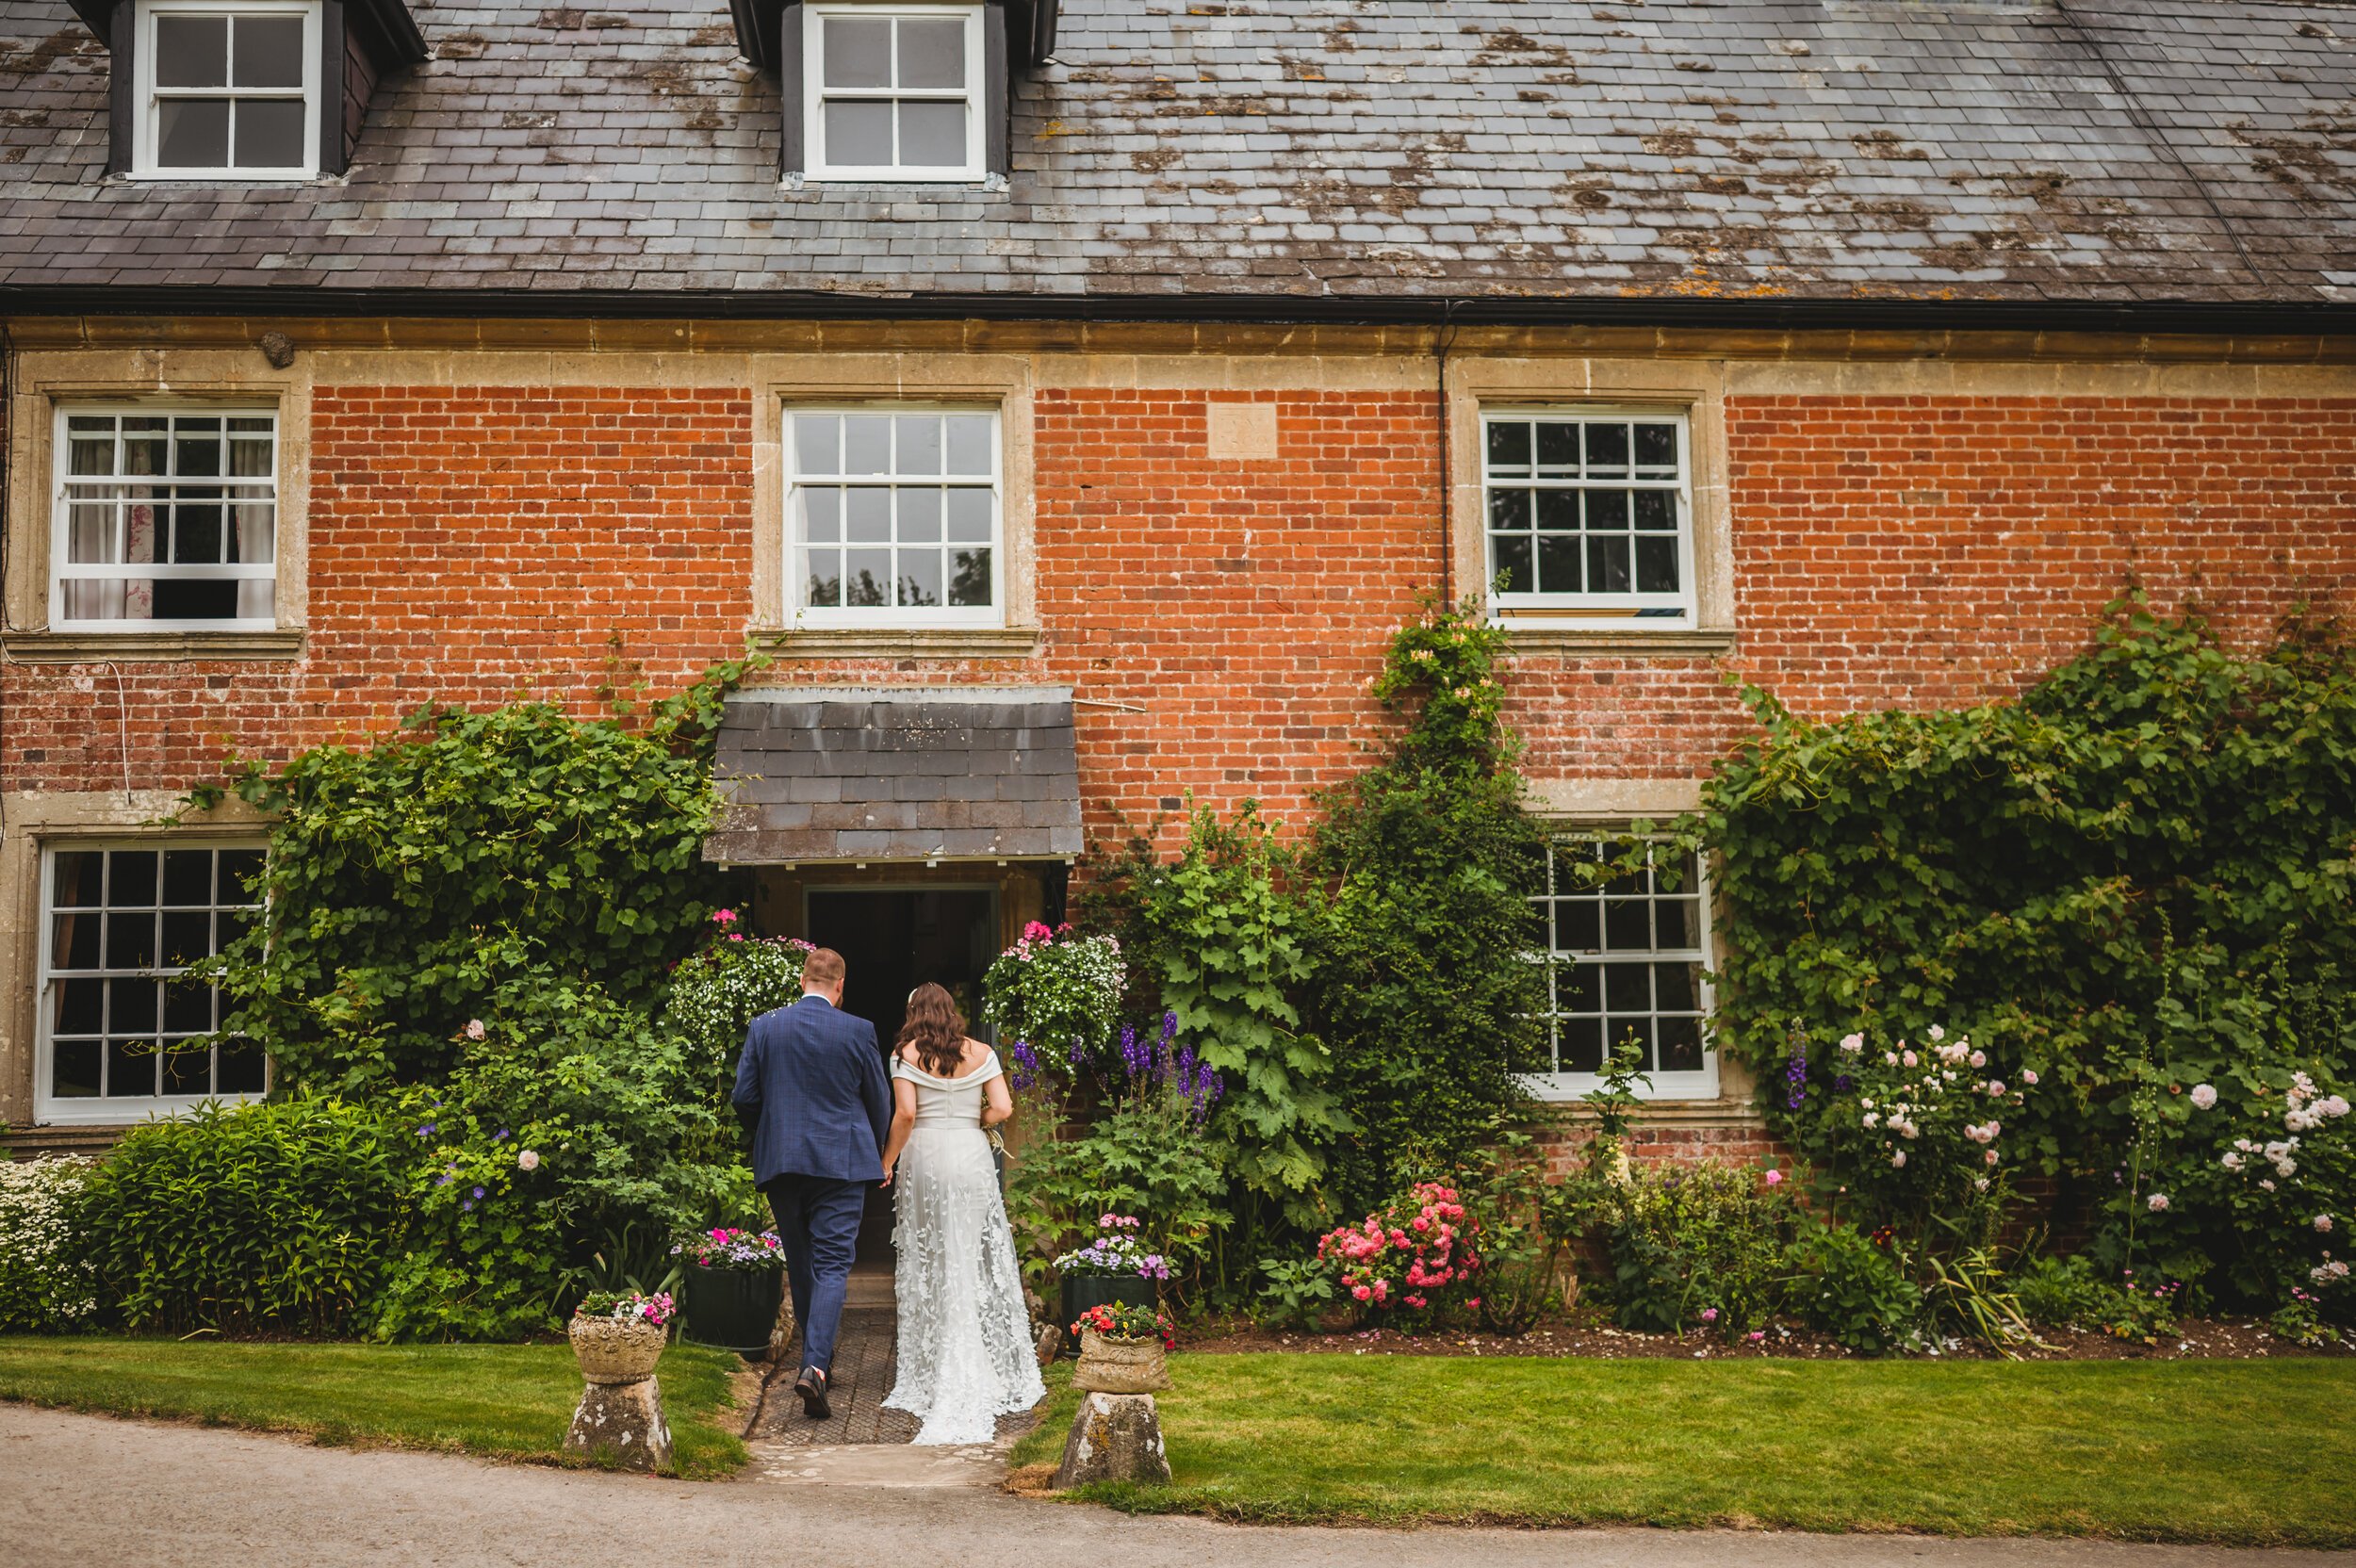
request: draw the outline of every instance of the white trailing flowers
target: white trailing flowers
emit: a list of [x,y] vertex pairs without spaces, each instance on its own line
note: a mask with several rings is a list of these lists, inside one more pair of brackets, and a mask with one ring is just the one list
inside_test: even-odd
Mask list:
[[22,1163],[0,1161],[0,1331],[45,1331],[71,1325],[90,1315],[96,1308],[94,1282],[87,1260],[76,1255],[68,1223],[69,1205],[96,1167],[95,1160],[52,1156]]

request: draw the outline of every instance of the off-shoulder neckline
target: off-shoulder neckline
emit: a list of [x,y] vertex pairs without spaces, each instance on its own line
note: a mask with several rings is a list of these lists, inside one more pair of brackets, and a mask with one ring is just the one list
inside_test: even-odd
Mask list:
[[954,1077],[943,1077],[930,1072],[909,1062],[896,1052],[893,1055],[894,1072],[903,1072],[929,1083],[953,1087],[988,1081],[994,1067],[1003,1073],[1003,1065],[999,1063],[994,1048],[986,1045],[984,1058],[971,1070]]

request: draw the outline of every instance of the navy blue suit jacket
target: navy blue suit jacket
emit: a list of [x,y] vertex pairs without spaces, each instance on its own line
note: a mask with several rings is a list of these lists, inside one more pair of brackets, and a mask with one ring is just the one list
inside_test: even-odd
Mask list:
[[731,1098],[739,1116],[753,1132],[752,1164],[758,1183],[789,1173],[853,1183],[881,1180],[880,1151],[888,1136],[892,1106],[889,1078],[873,1023],[840,1011],[821,997],[808,994],[798,1003],[759,1016],[750,1026]]

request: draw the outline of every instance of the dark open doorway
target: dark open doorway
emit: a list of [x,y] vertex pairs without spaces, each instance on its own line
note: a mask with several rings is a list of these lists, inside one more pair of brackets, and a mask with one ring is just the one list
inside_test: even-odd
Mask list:
[[[843,1009],[875,1024],[879,1043],[888,1051],[904,1021],[908,993],[927,980],[948,988],[979,1037],[980,978],[1000,948],[996,889],[987,886],[919,887],[810,888],[807,890],[804,929],[810,940],[842,953],[847,965]],[[859,1237],[859,1263],[866,1268],[890,1268],[892,1211],[890,1192],[879,1189],[871,1195]]]

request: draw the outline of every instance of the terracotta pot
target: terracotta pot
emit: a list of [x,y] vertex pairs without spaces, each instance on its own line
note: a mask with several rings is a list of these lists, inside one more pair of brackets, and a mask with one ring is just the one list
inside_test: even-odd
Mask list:
[[667,1328],[639,1320],[575,1315],[569,1323],[569,1338],[584,1380],[597,1384],[628,1384],[652,1377],[668,1339]]
[[1080,1357],[1073,1374],[1074,1386],[1088,1392],[1124,1395],[1154,1394],[1170,1387],[1166,1348],[1159,1339],[1111,1339],[1087,1329],[1082,1330]]

